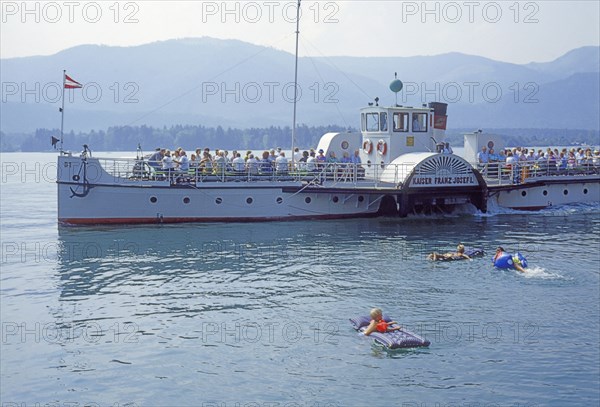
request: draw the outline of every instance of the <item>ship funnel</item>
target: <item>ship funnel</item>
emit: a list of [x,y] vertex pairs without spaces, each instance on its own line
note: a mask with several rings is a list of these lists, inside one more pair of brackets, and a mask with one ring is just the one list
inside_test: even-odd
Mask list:
[[446,130],[447,122],[447,104],[439,102],[430,102],[428,106],[434,110],[434,129],[442,130]]

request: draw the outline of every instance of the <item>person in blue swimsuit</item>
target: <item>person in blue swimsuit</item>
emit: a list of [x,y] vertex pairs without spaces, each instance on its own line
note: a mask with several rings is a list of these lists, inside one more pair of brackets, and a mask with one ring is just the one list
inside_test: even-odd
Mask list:
[[[525,268],[521,265],[521,262],[517,255],[513,256],[512,255],[513,264],[512,266],[517,270],[522,273],[526,272]],[[499,246],[496,250],[496,253],[493,259],[493,264],[500,257],[507,253],[505,252],[503,247]]]

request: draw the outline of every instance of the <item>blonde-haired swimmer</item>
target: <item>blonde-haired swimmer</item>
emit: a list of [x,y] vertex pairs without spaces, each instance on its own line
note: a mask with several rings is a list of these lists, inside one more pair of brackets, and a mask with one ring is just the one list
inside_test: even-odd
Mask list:
[[435,252],[429,254],[427,258],[434,261],[439,260],[457,260],[466,259],[470,261],[471,257],[465,254],[465,246],[462,244],[458,244],[456,252],[451,252],[442,254]]
[[[370,315],[372,319],[370,323],[364,333],[367,336],[376,331],[382,333],[394,331],[403,329],[396,321],[387,322],[383,320],[382,310],[379,308],[374,308],[370,311]],[[399,325],[394,327],[390,327],[390,325]]]

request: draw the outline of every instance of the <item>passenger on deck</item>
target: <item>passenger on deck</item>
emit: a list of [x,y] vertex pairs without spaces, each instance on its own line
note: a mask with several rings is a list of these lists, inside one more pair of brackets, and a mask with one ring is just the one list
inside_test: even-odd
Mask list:
[[506,161],[506,154],[504,149],[501,149],[498,155],[498,162],[503,163],[507,162]]
[[227,169],[226,151],[222,150],[220,150],[215,158],[214,162],[214,166],[216,171],[218,175],[224,175]]
[[251,152],[248,159],[245,163],[248,174],[253,175],[258,175],[259,171],[260,164],[259,162]]
[[279,157],[277,157],[276,161],[275,161],[277,174],[282,175],[284,175],[288,173],[288,160],[285,156],[285,152],[281,151]]
[[190,168],[197,168],[199,164],[199,157],[194,153],[192,153],[189,161]]
[[548,171],[551,175],[556,173],[557,169],[557,157],[554,152],[554,151],[550,150],[547,163],[548,167]]
[[161,163],[164,156],[166,150],[163,148],[157,148],[155,152],[150,156],[148,160],[148,164],[152,167],[156,169],[158,169],[161,167],[162,163]]
[[593,157],[592,152],[590,148],[587,148],[584,153],[584,156],[580,162],[581,166],[585,167],[589,169],[593,164]]
[[312,151],[309,153],[309,157],[307,159],[306,166],[306,170],[310,172],[314,172],[317,171],[317,165],[314,151]]
[[522,149],[521,154],[520,152],[519,160],[520,162],[524,162],[528,161],[528,149]]
[[[383,320],[382,310],[378,308],[374,308],[370,311],[370,315],[372,319],[363,334],[367,336],[374,332],[384,333],[403,329],[396,321],[387,322]],[[391,328],[390,325],[394,325],[399,325]]]
[[566,157],[565,153],[561,152],[559,156],[558,163],[558,169],[559,171],[563,171],[567,169],[568,163],[567,157]]
[[189,169],[189,160],[185,151],[184,150],[180,150],[179,152],[179,156],[177,160],[173,160],[177,165],[177,170],[181,172],[187,172]]
[[361,150],[357,149],[354,151],[354,155],[351,158],[352,163],[357,165],[362,163],[360,156],[360,151]]
[[540,151],[537,158],[536,163],[539,169],[540,174],[542,175],[546,175],[546,170],[547,172],[548,166],[547,159],[543,151]]
[[272,149],[271,148],[270,153],[268,156],[268,160],[274,165],[275,162],[277,158],[277,156],[274,149]]
[[307,164],[306,164],[309,157],[309,155],[308,151],[303,151],[301,156],[297,162],[296,166],[299,171],[306,171]]
[[295,147],[294,150],[293,154],[293,158],[295,162],[300,162],[301,158],[302,160],[303,155],[300,151],[298,147]]
[[478,165],[478,167],[484,175],[487,175],[487,169],[489,161],[489,155],[487,151],[487,147],[483,146],[481,150],[477,155]]
[[317,169],[319,169],[323,168],[327,159],[324,154],[324,150],[323,149],[319,149],[317,157],[316,156]]
[[200,161],[199,168],[203,173],[208,174],[212,173],[213,169],[213,162],[209,152],[205,150],[204,150],[202,159]]
[[232,166],[235,173],[238,174],[243,174],[245,171],[246,167],[246,163],[244,159],[242,158],[240,153],[236,153],[236,155],[232,162]]
[[335,152],[334,151],[330,151],[329,156],[326,160],[328,164],[329,163],[338,163],[339,161],[339,160],[336,156]]
[[570,169],[574,169],[577,165],[577,159],[575,155],[573,148],[568,154],[567,163],[567,168]]
[[348,152],[346,151],[345,151],[341,160],[341,163],[347,164],[352,163],[352,159],[350,157]]
[[478,162],[480,165],[480,167],[482,167],[489,162],[489,155],[487,151],[487,147],[485,146],[483,146],[481,150],[477,155]]
[[469,260],[472,258],[464,253],[465,249],[464,245],[458,244],[456,252],[450,252],[442,254],[435,252],[428,255],[428,260],[438,261],[453,260],[458,260],[465,259]]
[[443,154],[453,154],[453,150],[450,145],[449,142],[445,142],[443,150]]
[[264,174],[271,174],[273,171],[273,165],[270,159],[270,155],[269,151],[264,151],[262,155],[262,159],[260,162],[260,172]]
[[174,165],[170,150],[166,150],[164,156],[162,160],[162,170],[167,172],[169,173],[174,170]]

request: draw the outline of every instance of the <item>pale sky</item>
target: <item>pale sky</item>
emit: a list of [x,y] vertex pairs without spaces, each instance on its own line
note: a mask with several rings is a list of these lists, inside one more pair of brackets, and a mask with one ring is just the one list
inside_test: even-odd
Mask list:
[[[513,63],[544,62],[553,60],[574,48],[600,44],[600,2],[595,0],[585,1],[405,1],[385,0],[351,1],[303,0],[301,24],[301,56],[399,56],[432,55],[450,52],[461,52]],[[64,49],[83,44],[129,46],[171,39],[191,37],[209,37],[239,40],[294,52],[295,1],[105,1],[2,1],[0,23],[0,58],[55,54]]]

